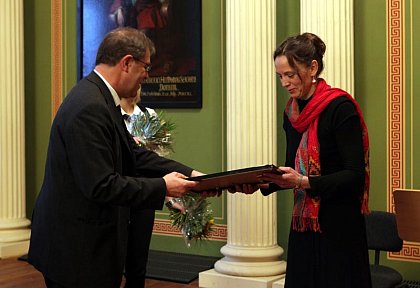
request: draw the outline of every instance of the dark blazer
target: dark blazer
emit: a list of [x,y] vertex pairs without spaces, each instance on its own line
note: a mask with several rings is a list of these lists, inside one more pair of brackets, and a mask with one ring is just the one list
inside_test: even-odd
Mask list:
[[120,287],[125,258],[129,215],[129,207],[140,207],[156,209],[162,209],[166,190],[166,186],[162,176],[175,170],[189,176],[193,170],[179,163],[159,156],[153,152],[138,147],[129,135],[125,127],[119,107],[117,107],[108,88],[96,73],[93,72],[72,89],[61,105],[52,125],[43,184],[33,212],[31,237],[29,253],[29,261],[48,278],[67,287]]

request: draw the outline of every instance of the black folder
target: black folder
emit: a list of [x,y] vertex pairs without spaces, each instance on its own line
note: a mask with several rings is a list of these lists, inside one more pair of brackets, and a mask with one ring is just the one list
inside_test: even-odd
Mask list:
[[262,183],[258,177],[265,173],[274,173],[278,174],[277,168],[278,167],[272,164],[251,167],[227,171],[187,178],[187,180],[193,181],[197,181],[200,183],[195,187],[191,190],[198,192],[203,191],[225,189],[237,185]]

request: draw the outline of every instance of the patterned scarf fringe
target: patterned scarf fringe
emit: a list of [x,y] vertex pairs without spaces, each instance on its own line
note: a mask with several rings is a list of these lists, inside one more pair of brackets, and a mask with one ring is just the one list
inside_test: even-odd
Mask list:
[[318,221],[318,217],[311,218],[309,217],[302,217],[299,215],[294,215],[296,216],[292,216],[292,227],[294,231],[303,232],[304,232],[308,230],[315,232],[321,232],[320,226]]
[[365,192],[362,197],[363,199],[362,198],[361,213],[365,215],[366,215],[370,213],[370,211],[368,207],[368,201],[369,199],[367,194]]

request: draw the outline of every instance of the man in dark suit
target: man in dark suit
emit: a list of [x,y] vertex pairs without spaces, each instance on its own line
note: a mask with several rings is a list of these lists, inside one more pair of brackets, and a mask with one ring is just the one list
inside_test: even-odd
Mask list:
[[148,75],[150,68],[150,58],[154,51],[154,44],[139,30],[131,28],[119,28],[106,35],[98,50],[95,70],[75,86],[64,100],[52,124],[45,171],[44,181],[33,212],[31,241],[28,260],[43,274],[48,287],[94,287],[109,288],[120,287],[126,254],[127,234],[130,207],[158,209],[162,209],[165,196],[179,197],[192,188],[198,183],[185,180],[186,176],[197,176],[201,173],[180,163],[159,156],[155,153],[139,147],[134,142],[125,127],[119,107],[120,99],[124,97],[134,97],[139,91],[139,85]]

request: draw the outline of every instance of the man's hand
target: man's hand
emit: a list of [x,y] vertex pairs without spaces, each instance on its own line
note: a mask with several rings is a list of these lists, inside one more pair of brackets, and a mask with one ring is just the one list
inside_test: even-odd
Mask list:
[[[235,187],[231,187],[227,189],[230,193],[234,193],[239,192],[246,194],[252,194],[260,188],[258,184],[245,184],[241,185],[235,185]],[[219,189],[215,190],[203,191],[200,193],[202,197],[212,197],[216,196],[219,197],[222,193],[225,190]],[[206,175],[198,171],[194,170],[193,170],[191,174],[191,177],[201,176],[202,175]]]
[[134,136],[133,135],[133,139],[137,145],[140,145],[141,144],[141,140],[140,137]]
[[181,197],[188,191],[195,187],[198,183],[199,182],[185,180],[186,176],[180,173],[176,172],[172,172],[164,176],[163,179],[165,180],[166,186],[166,196],[178,198]]
[[175,209],[181,211],[182,214],[185,214],[185,208],[182,203],[182,201],[178,201],[180,200],[172,197],[165,197],[165,205],[170,209]]
[[[213,197],[217,196],[218,197],[222,194],[223,190],[210,190],[206,191],[201,191],[200,194],[203,198],[209,197]],[[205,175],[204,173],[194,170],[193,170],[191,174],[191,177],[195,177]]]
[[195,177],[205,175],[205,174],[196,170],[193,170],[191,173],[190,177]]

